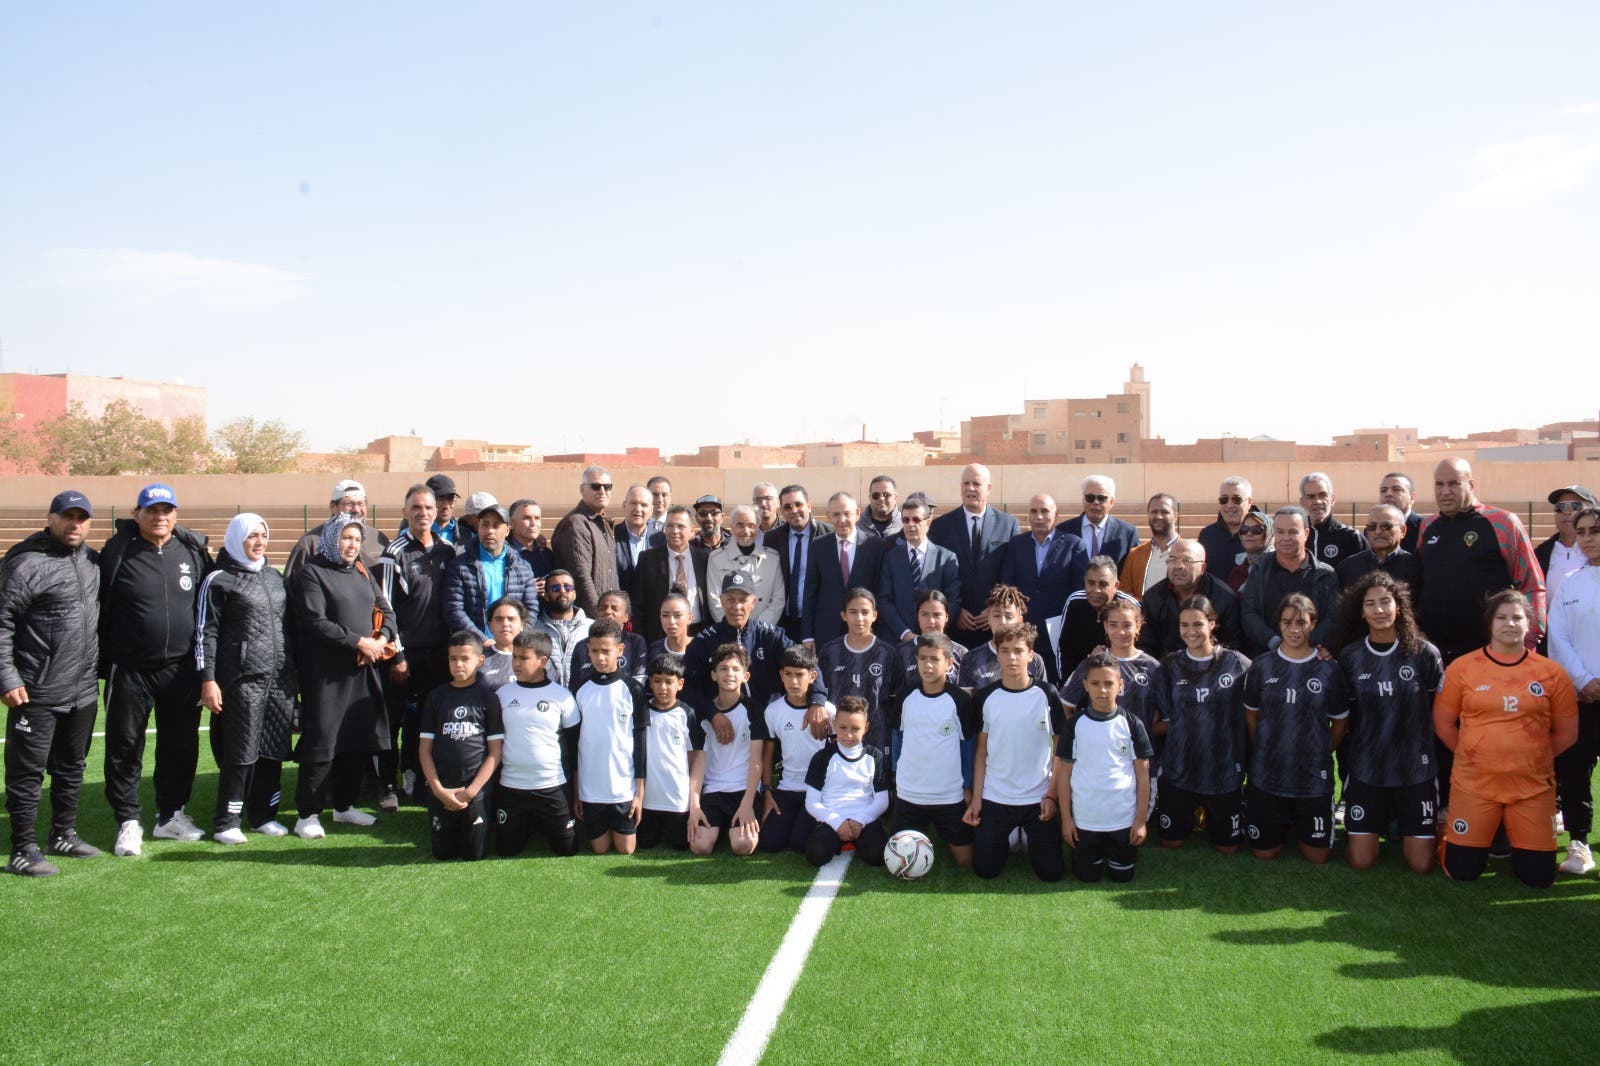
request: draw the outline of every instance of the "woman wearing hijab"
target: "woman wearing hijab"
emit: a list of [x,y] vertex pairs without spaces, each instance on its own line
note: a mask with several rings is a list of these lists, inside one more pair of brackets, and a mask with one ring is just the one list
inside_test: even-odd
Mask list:
[[241,513],[230,521],[217,567],[204,580],[198,597],[196,655],[202,705],[213,714],[209,740],[220,772],[213,831],[218,844],[244,844],[240,814],[245,814],[257,833],[281,837],[289,832],[277,819],[282,762],[290,753],[295,680],[286,588],[280,574],[265,562],[270,530],[259,514]]
[[326,834],[319,818],[331,795],[335,822],[368,827],[377,819],[355,807],[365,769],[372,754],[390,747],[384,700],[377,664],[389,655],[395,629],[393,610],[360,560],[364,528],[357,517],[342,514],[331,517],[323,529],[317,554],[291,576],[289,591],[290,610],[295,622],[295,647],[302,700],[302,731],[296,755],[300,766],[296,800],[300,815],[293,831],[304,839],[320,839]]

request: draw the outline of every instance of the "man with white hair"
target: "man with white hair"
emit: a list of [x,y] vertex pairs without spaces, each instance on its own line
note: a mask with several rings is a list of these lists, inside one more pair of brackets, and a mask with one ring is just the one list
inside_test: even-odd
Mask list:
[[993,483],[990,472],[983,464],[968,464],[961,473],[962,507],[938,516],[928,526],[927,539],[954,554],[959,568],[961,586],[960,605],[949,634],[967,647],[974,647],[990,640],[990,628],[985,607],[991,590],[998,584],[1010,541],[1021,532],[1016,518],[988,505]]
[[561,519],[552,537],[552,544],[557,568],[568,571],[574,580],[577,605],[588,617],[597,617],[599,599],[605,592],[619,588],[614,534],[606,513],[614,487],[611,474],[603,465],[595,464],[585,469],[580,477],[580,502]]
[[1222,482],[1219,490],[1217,520],[1202,529],[1197,538],[1205,550],[1207,570],[1216,575],[1223,576],[1230,574],[1247,553],[1239,535],[1239,528],[1255,503],[1251,483],[1243,477],[1231,476]]
[[1081,488],[1083,509],[1080,515],[1066,521],[1059,528],[1063,531],[1078,537],[1082,540],[1089,557],[1108,556],[1120,566],[1128,553],[1141,542],[1135,526],[1111,514],[1115,504],[1115,483],[1109,476],[1092,475],[1082,481]]
[[1311,472],[1300,480],[1300,504],[1308,513],[1311,523],[1308,551],[1314,556],[1337,570],[1339,563],[1361,552],[1365,547],[1361,535],[1353,528],[1334,518],[1334,506],[1337,502],[1330,476],[1321,472]]
[[761,481],[752,486],[752,498],[751,505],[755,508],[759,533],[764,536],[779,527],[779,495],[777,487],[771,482]]
[[[730,517],[732,536],[721,548],[709,554],[706,565],[706,583],[711,588],[722,589],[725,576],[736,571],[744,572],[754,580],[756,602],[750,618],[781,631],[786,598],[778,550],[763,545],[759,536],[757,512],[753,506],[742,505],[735,508]],[[711,600],[710,607],[714,620],[720,623],[724,618],[721,600]]]

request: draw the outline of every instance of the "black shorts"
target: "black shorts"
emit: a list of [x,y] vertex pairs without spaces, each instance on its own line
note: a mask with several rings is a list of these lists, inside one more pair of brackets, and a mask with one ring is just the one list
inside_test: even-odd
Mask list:
[[1238,846],[1243,840],[1243,796],[1238,792],[1209,795],[1192,792],[1164,781],[1159,791],[1157,801],[1157,818],[1160,837],[1167,841],[1186,840],[1194,831],[1197,809],[1203,808],[1206,816],[1208,837],[1213,845],[1219,847]]
[[1346,805],[1346,834],[1373,834],[1388,833],[1394,823],[1398,822],[1401,837],[1436,838],[1436,787],[1433,780],[1411,785],[1387,787],[1371,785],[1351,777],[1341,797]]
[[727,830],[732,826],[733,820],[744,798],[744,791],[704,792],[701,797],[700,808],[708,824],[719,830]]
[[559,786],[544,789],[524,790],[502,786],[495,789],[494,815],[496,851],[503,856],[520,855],[536,832],[544,835],[553,853],[560,855],[572,855],[576,849],[576,822],[572,813],[565,787]]
[[1246,786],[1246,830],[1252,850],[1268,851],[1281,847],[1285,841],[1288,829],[1292,824],[1297,839],[1302,846],[1314,848],[1331,848],[1333,840],[1333,809],[1332,794],[1309,798],[1277,796],[1252,786]]
[[1072,847],[1071,866],[1075,877],[1082,882],[1097,882],[1108,875],[1113,882],[1127,882],[1133,880],[1138,850],[1130,841],[1128,829],[1109,831],[1080,830],[1078,832],[1078,843]]
[[641,812],[636,841],[638,849],[648,849],[664,844],[677,851],[688,850],[688,813],[645,809]]
[[637,825],[631,814],[631,803],[594,803],[584,802],[582,806],[584,823],[588,837],[592,841],[600,838],[609,832],[615,832],[622,835],[636,835]]
[[446,810],[436,797],[429,793],[428,810],[430,821],[430,845],[435,858],[441,860],[457,858],[472,860],[482,859],[486,853],[490,819],[487,796],[480,791],[462,810],[454,811]]
[[[777,813],[768,813],[762,821],[759,846],[764,853],[776,853],[787,850],[805,853],[808,839],[816,823],[805,807],[806,793],[802,790],[775,789],[770,794],[778,805]],[[765,806],[764,800],[757,810]]]
[[926,833],[931,825],[946,844],[959,847],[973,845],[976,829],[962,820],[968,805],[960,801],[941,805],[919,805],[897,797],[893,807],[889,833],[890,837],[903,829],[913,829]]

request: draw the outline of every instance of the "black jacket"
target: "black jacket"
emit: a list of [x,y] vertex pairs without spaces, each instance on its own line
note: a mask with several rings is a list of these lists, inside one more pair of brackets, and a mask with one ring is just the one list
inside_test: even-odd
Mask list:
[[0,566],[0,693],[25,686],[31,703],[43,709],[67,710],[98,699],[97,669],[100,576],[96,552],[86,546],[70,549],[42,530],[11,547]]
[[221,741],[220,761],[227,765],[248,765],[261,756],[282,761],[290,752],[296,685],[292,632],[285,582],[270,565],[252,573],[224,552],[219,556],[218,565],[201,585],[196,621],[196,670],[201,681],[215,681],[222,689],[223,713],[211,719],[212,734]]
[[[1185,647],[1180,636],[1179,624],[1180,604],[1169,579],[1162,579],[1145,592],[1142,601],[1144,620],[1137,646],[1159,659]],[[1206,571],[1201,574],[1192,595],[1201,595],[1210,600],[1219,617],[1215,638],[1217,643],[1239,651],[1245,641],[1239,597],[1223,579]]]
[[158,548],[141,537],[135,520],[121,519],[100,553],[100,633],[102,666],[155,667],[194,654],[196,603],[201,582],[214,565],[207,550],[207,538],[183,526],[176,526],[169,542]]
[[401,649],[398,658],[404,662],[408,649],[427,651],[444,649],[450,633],[445,620],[443,587],[445,573],[461,550],[435,533],[432,548],[425,548],[405,529],[384,548],[374,570],[380,589],[395,611]]
[[1330,516],[1321,523],[1313,525],[1309,528],[1308,552],[1318,560],[1336,569],[1341,562],[1365,550],[1366,544],[1360,532]]

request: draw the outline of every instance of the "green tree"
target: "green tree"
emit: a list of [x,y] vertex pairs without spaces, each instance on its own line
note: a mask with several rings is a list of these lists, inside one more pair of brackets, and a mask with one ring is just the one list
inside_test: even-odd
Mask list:
[[150,472],[166,459],[170,441],[166,429],[156,420],[145,415],[126,401],[117,400],[109,403],[100,417],[90,416],[82,403],[72,403],[65,413],[40,425],[36,438],[37,452],[34,465],[42,474],[87,476]]
[[290,429],[280,420],[260,422],[250,417],[241,417],[224,424],[212,435],[212,442],[223,467],[237,473],[281,473],[293,469],[296,455],[306,447],[302,433]]
[[204,418],[199,416],[186,416],[175,420],[167,434],[167,442],[159,469],[165,473],[178,474],[191,474],[225,472],[225,465],[212,445]]

